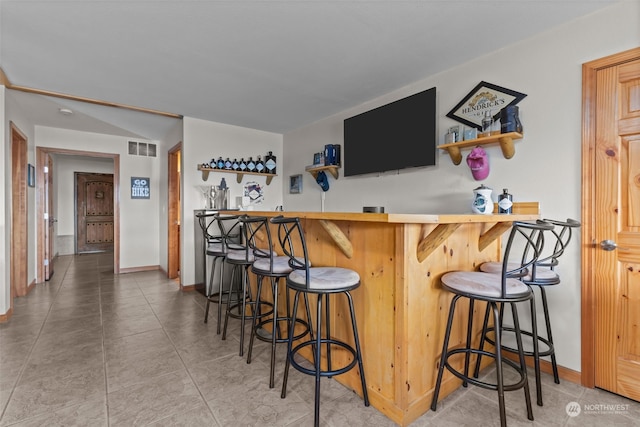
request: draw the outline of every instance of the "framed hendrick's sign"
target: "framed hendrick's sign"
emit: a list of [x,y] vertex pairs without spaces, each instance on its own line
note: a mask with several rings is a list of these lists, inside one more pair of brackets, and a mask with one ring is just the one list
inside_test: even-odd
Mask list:
[[466,125],[482,130],[482,120],[486,111],[491,111],[492,116],[496,121],[500,116],[500,110],[509,105],[515,105],[528,95],[522,93],[482,81],[465,96],[446,116]]

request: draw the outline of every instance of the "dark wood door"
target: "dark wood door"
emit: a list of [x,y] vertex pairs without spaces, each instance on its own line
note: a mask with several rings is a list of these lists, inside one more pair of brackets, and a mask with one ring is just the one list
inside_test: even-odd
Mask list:
[[100,252],[112,251],[114,239],[114,217],[113,174],[86,173],[76,172],[76,192],[77,228],[76,232],[77,244],[77,253]]

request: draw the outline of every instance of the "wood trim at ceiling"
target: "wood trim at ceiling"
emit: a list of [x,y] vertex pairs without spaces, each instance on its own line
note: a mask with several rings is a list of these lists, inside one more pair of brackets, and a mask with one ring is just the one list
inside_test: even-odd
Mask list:
[[157,110],[101,100],[62,93],[12,84],[2,69],[0,67],[0,83],[9,89],[30,93],[46,96],[54,97],[105,106],[126,109],[134,111],[158,115],[172,118],[181,119],[184,117],[179,114],[161,111]]

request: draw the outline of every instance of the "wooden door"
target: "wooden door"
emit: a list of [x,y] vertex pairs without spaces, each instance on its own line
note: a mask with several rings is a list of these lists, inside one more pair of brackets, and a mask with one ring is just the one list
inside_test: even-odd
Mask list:
[[28,229],[27,225],[28,211],[27,188],[27,137],[11,122],[11,154],[12,158],[11,169],[11,179],[12,199],[11,206],[12,210],[10,236],[11,241],[10,260],[11,304],[14,296],[25,296],[28,291],[28,268],[27,264],[28,256]]
[[114,235],[114,207],[113,174],[86,173],[76,172],[76,196],[77,224],[76,236],[77,242],[77,254],[83,253],[113,251]]
[[54,272],[54,243],[55,233],[54,226],[56,221],[54,217],[53,202],[53,158],[48,154],[46,154],[45,161],[47,165],[44,172],[44,196],[45,200],[44,227],[45,236],[44,253],[44,278],[46,281],[50,280]]
[[180,189],[181,185],[181,152],[182,144],[180,143],[170,149],[168,155],[168,252],[167,273],[168,277],[172,279],[180,277],[180,283],[182,284],[180,272],[181,259],[180,256],[180,251],[181,197]]
[[640,298],[640,48],[634,56],[626,55],[616,63],[594,69],[590,77],[595,85],[594,109],[590,118],[594,122],[592,160],[593,191],[586,194],[592,198],[587,215],[590,225],[583,236],[585,254],[583,270],[587,284],[586,293],[590,299],[587,311],[592,309],[594,378],[594,386],[640,401]]

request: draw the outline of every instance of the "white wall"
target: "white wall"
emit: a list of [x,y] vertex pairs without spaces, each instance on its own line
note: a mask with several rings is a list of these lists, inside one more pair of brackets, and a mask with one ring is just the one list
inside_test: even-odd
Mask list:
[[[131,138],[54,128],[36,126],[36,137],[38,146],[100,153],[119,154],[120,188],[119,196],[120,206],[120,269],[159,265],[159,230],[160,164],[166,161],[166,150],[158,149],[158,158],[128,155],[128,142]],[[131,199],[130,190],[131,177],[150,177],[150,199]],[[135,141],[157,143],[159,142],[136,138]]]
[[[230,204],[234,207],[236,195],[241,197],[245,183],[255,181],[263,187],[264,202],[254,209],[259,210],[273,210],[278,205],[282,204],[283,175],[281,171],[282,157],[282,135],[273,133],[185,117],[183,123],[184,142],[183,147],[183,167],[182,171],[183,183],[182,195],[183,209],[183,216],[181,224],[181,245],[182,283],[187,286],[195,283],[194,238],[195,227],[193,210],[205,208],[204,199],[199,187],[204,186],[219,185],[223,176],[230,190]],[[251,175],[246,175],[240,185],[236,181],[236,175],[232,173],[223,173],[211,172],[207,182],[202,180],[202,175],[197,169],[198,164],[209,162],[212,157],[248,158],[252,156],[255,160],[259,154],[264,158],[268,150],[272,151],[279,161],[278,176],[274,177],[270,185],[266,187],[266,177]]]
[[[328,143],[343,144],[343,120],[356,114],[432,87],[437,87],[439,131],[441,143],[447,127],[457,123],[444,116],[477,84],[483,80],[529,95],[519,103],[525,138],[515,143],[515,156],[509,160],[503,159],[499,146],[486,148],[490,157],[491,173],[483,183],[494,189],[494,197],[504,188],[508,188],[516,201],[540,201],[544,218],[580,218],[581,162],[581,65],[586,62],[636,47],[640,42],[640,2],[622,2],[526,41],[479,58],[461,66],[433,76],[372,101],[284,135],[285,167],[281,172],[284,177],[302,172],[304,179],[303,194],[290,196],[283,182],[285,210],[319,210],[321,189],[304,170],[304,166],[311,163],[312,155]],[[364,205],[383,205],[388,212],[434,213],[439,212],[470,212],[472,190],[480,184],[474,181],[464,160],[459,166],[453,165],[446,153],[441,152],[436,166],[372,176],[329,178],[331,187],[326,196],[325,211],[360,211]],[[580,372],[580,238],[574,241],[560,268],[563,284],[549,291],[558,361],[563,366]]]

